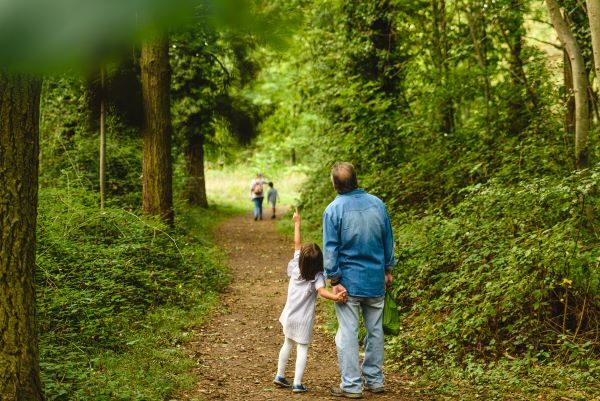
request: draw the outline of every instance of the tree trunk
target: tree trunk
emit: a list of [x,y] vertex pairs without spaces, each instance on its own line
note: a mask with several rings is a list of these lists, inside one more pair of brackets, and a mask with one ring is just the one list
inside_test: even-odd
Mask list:
[[99,160],[99,176],[100,198],[100,210],[104,209],[106,196],[106,177],[105,173],[106,157],[106,135],[105,131],[106,109],[106,96],[105,73],[104,66],[101,69],[101,93],[100,116],[100,137]]
[[446,8],[445,0],[432,0],[432,21],[434,48],[435,55],[432,60],[438,71],[440,85],[443,89],[444,96],[441,106],[442,123],[441,128],[443,132],[450,133],[454,131],[454,101],[452,95],[448,95],[449,75],[448,61],[449,49],[446,28],[447,27]]
[[596,77],[599,88],[600,86],[600,0],[586,0],[588,16],[589,21],[593,52]]
[[204,164],[204,139],[203,135],[197,134],[188,138],[188,145],[186,151],[186,164],[187,174],[186,197],[189,204],[202,207],[208,207],[206,191]]
[[34,281],[38,184],[39,128],[39,106],[41,86],[39,81],[25,76],[15,76],[0,72],[0,348],[0,399],[8,401],[24,401],[43,400],[39,363],[35,309]]
[[490,116],[491,88],[491,84],[489,76],[486,39],[485,18],[482,10],[482,6],[478,3],[475,7],[467,11],[467,22],[472,40],[476,58],[482,73],[485,104],[486,116]]
[[563,69],[564,81],[564,94],[566,107],[565,120],[565,128],[567,133],[575,135],[575,100],[573,94],[573,74],[569,57],[566,51],[567,50],[563,50],[563,61],[564,65]]
[[589,127],[589,113],[588,94],[587,90],[588,82],[585,66],[581,50],[574,35],[570,30],[562,15],[556,0],[545,0],[552,20],[553,25],[561,42],[565,48],[569,57],[571,63],[575,104],[575,156],[577,169],[587,167],[588,161]]
[[523,0],[511,0],[510,4],[512,11],[503,18],[498,19],[500,32],[510,51],[509,65],[510,69],[512,83],[514,88],[508,101],[509,111],[509,131],[512,135],[516,136],[521,134],[529,124],[531,119],[531,115],[537,108],[538,104],[537,95],[529,83],[524,67],[524,62],[522,57],[524,28],[524,7]]
[[170,111],[170,73],[168,47],[168,39],[158,39],[142,45],[140,61],[143,102],[144,108],[143,149],[143,211],[147,214],[158,216],[169,224],[173,224],[174,214],[172,196],[172,174],[171,143],[172,129]]

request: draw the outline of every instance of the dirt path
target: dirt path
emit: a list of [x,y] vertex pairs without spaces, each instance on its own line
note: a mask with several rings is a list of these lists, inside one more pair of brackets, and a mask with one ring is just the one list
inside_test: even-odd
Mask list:
[[[182,395],[183,400],[285,400],[292,397],[291,391],[275,387],[272,382],[276,369],[278,353],[283,339],[283,335],[278,319],[285,302],[287,291],[286,265],[294,253],[292,241],[284,238],[276,232],[275,222],[271,220],[255,222],[247,215],[233,218],[223,223],[218,229],[216,235],[217,244],[226,251],[233,276],[232,283],[221,299],[221,305],[206,325],[195,330],[196,338],[188,346],[188,353],[199,363],[195,371],[197,382],[196,388]],[[339,382],[334,339],[320,328],[323,323],[323,313],[317,311],[314,338],[310,348],[304,382],[310,389],[309,393],[292,396],[306,400],[339,399],[329,395],[329,388]],[[414,393],[405,380],[394,374],[386,374],[386,393],[375,395],[365,392],[364,399],[397,400],[425,400],[429,398]],[[294,353],[291,355],[286,377],[293,378]],[[317,308],[325,302],[331,302],[320,299]]]

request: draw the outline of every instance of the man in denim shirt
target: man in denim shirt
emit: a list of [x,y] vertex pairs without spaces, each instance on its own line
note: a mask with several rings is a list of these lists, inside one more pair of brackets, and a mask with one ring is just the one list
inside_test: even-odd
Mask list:
[[385,289],[392,281],[391,271],[395,264],[393,236],[389,216],[383,201],[359,188],[354,168],[350,163],[339,162],[332,167],[331,177],[334,188],[339,195],[327,207],[323,216],[324,265],[334,293],[346,290],[348,295],[346,303],[336,303],[336,311],[339,327],[335,338],[342,384],[331,388],[331,395],[352,398],[361,398],[363,387],[360,368],[358,336],[359,326],[359,314],[361,310],[367,330],[367,335],[364,341],[364,360],[362,366],[362,375],[364,379],[364,389],[373,392],[384,392],[384,378],[382,370],[384,351],[384,338],[382,323]]

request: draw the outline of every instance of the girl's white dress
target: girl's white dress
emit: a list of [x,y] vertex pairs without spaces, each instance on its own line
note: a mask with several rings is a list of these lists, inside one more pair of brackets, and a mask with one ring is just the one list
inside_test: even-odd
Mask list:
[[288,264],[287,274],[290,278],[288,289],[287,301],[279,319],[283,327],[284,335],[289,338],[300,344],[310,344],[312,337],[315,311],[315,307],[318,289],[325,287],[325,276],[323,272],[318,273],[313,280],[306,281],[300,276],[299,261],[300,251],[296,251],[293,258]]

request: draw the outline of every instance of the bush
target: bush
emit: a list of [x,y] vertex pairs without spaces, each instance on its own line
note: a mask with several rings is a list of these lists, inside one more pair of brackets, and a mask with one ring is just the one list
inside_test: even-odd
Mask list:
[[598,335],[600,304],[596,294],[600,292],[600,248],[595,230],[599,222],[599,216],[593,212],[600,206],[598,182],[600,167],[590,172],[578,173],[564,179],[535,179],[509,187],[495,180],[468,188],[465,200],[451,210],[448,216],[440,213],[410,220],[396,215],[399,248],[398,285],[395,289],[403,306],[405,330],[396,344],[397,350],[404,361],[419,365],[442,359],[458,361],[498,359],[504,355],[529,357],[535,360],[544,360],[550,357],[577,362],[599,352],[594,340]]
[[227,283],[228,275],[217,261],[216,250],[210,243],[208,236],[211,216],[202,216],[192,211],[180,210],[175,229],[168,228],[156,221],[139,217],[133,212],[116,208],[98,209],[96,195],[80,190],[41,190],[40,197],[37,283],[38,316],[41,338],[42,373],[50,399],[72,399],[74,392],[85,388],[93,371],[99,368],[99,356],[106,352],[120,354],[132,351],[132,333],[149,328],[146,317],[164,306],[185,310],[200,303]]

